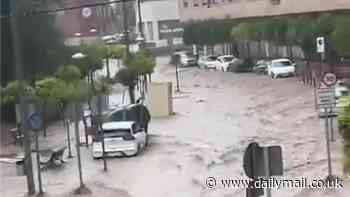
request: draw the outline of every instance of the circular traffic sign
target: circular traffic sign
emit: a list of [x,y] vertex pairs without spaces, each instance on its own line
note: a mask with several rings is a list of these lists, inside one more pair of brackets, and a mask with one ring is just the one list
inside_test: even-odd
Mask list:
[[330,86],[332,86],[336,84],[337,80],[337,78],[335,74],[333,73],[325,73],[323,77],[323,81],[325,85]]
[[88,18],[92,15],[92,11],[91,8],[87,7],[86,7],[82,9],[82,15],[84,18]]

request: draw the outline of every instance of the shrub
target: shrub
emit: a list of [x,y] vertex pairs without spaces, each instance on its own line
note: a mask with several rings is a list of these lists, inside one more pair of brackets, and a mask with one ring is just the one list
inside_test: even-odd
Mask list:
[[344,142],[343,141],[344,147],[344,160],[343,169],[345,174],[350,174],[350,108],[348,107],[345,108],[345,109],[340,112],[337,118],[338,122],[338,126],[343,138]]

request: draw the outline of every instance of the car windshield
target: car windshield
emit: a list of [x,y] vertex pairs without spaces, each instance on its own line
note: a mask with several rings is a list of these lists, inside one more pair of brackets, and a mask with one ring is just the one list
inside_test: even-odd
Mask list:
[[213,56],[210,56],[206,59],[209,61],[213,61],[217,60],[217,57]]
[[291,62],[287,61],[282,61],[278,62],[274,62],[272,66],[273,67],[287,67],[291,65]]
[[223,58],[224,62],[230,62],[235,58],[231,57],[225,57]]
[[130,129],[117,129],[113,130],[104,130],[104,137],[106,138],[117,137],[121,137],[126,136],[131,134],[131,133]]

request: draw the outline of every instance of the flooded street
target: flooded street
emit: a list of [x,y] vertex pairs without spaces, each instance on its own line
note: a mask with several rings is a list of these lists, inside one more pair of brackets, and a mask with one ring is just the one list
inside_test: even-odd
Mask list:
[[[311,177],[315,179],[324,179],[327,175],[327,169],[326,150],[323,123],[318,119],[314,104],[312,88],[305,86],[295,78],[288,78],[273,80],[266,76],[248,73],[236,74],[228,72],[201,70],[195,67],[180,69],[180,93],[174,93],[173,98],[175,115],[167,118],[155,118],[151,120],[149,131],[150,135],[150,144],[139,156],[128,158],[108,158],[108,172],[103,172],[102,160],[92,160],[91,150],[82,147],[83,171],[85,183],[92,191],[91,196],[98,196],[103,191],[103,196],[110,197],[221,197],[245,196],[245,188],[224,188],[218,183],[217,187],[212,190],[205,185],[207,177],[214,177],[219,183],[221,179],[240,179],[247,178],[244,173],[242,160],[244,151],[248,144],[253,141],[259,142],[261,146],[276,145],[282,146],[284,163],[284,178],[294,178]],[[48,170],[43,172],[44,188],[50,196],[70,196],[72,190],[78,185],[77,169],[75,159],[69,159],[64,167],[56,170]],[[298,188],[272,189],[273,196],[309,197],[330,196],[346,197],[345,189],[333,190],[309,190]],[[157,59],[158,65],[152,79],[157,82],[172,81],[175,87],[175,67],[168,64],[168,59],[163,57]],[[332,143],[333,169],[336,174],[341,174],[340,163],[340,151],[338,143]],[[25,189],[24,184],[22,190],[17,191],[18,196]],[[336,141],[340,142],[339,135]]]

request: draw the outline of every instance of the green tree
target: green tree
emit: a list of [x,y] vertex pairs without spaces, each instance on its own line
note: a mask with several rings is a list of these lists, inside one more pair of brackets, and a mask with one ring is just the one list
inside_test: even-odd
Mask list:
[[118,67],[120,67],[120,60],[121,60],[125,57],[126,53],[126,47],[123,45],[114,45],[110,47],[110,50],[111,58],[113,58],[117,59],[118,63]]
[[29,100],[35,100],[36,98],[35,92],[34,88],[27,83],[28,82],[15,80],[9,83],[8,83],[6,87],[2,89],[1,100],[1,104],[13,103],[18,104],[21,95],[25,95]]
[[131,103],[135,103],[135,96],[134,92],[139,78],[139,76],[143,76],[143,87],[147,82],[146,75],[150,75],[153,71],[156,64],[155,63],[155,58],[146,51],[145,50],[141,50],[133,55],[132,53],[128,59],[124,59],[123,61],[126,67],[119,70],[115,77],[115,80],[125,86],[128,87],[129,91],[129,95]]
[[335,19],[335,26],[334,30],[331,34],[331,40],[337,52],[342,56],[350,56],[350,31],[349,20],[349,16],[343,15],[339,16],[338,15]]
[[239,23],[237,26],[233,27],[231,31],[231,35],[234,39],[238,40],[242,40],[245,42],[247,51],[247,56],[250,57],[250,41],[253,40],[258,40],[259,36],[259,32],[256,25],[254,23],[242,22],[243,23]]
[[36,95],[38,99],[37,100],[41,107],[41,115],[43,122],[43,132],[45,138],[47,135],[47,107],[56,103],[57,100],[52,93],[52,90],[55,88],[56,84],[56,78],[52,77],[49,77],[35,82],[35,89]]
[[11,22],[11,17],[7,17],[1,18],[1,64],[1,84],[4,86],[8,82],[14,80],[14,64],[13,53],[14,49],[20,49],[25,66],[24,68],[25,78],[30,80],[36,73],[42,73],[46,74],[54,72],[58,67],[61,64],[65,62],[67,53],[64,43],[63,37],[56,27],[54,26],[55,22],[55,15],[31,15],[24,16],[22,13],[34,9],[45,9],[60,1],[52,1],[44,0],[40,1],[32,0],[17,0],[16,3],[17,13],[20,13],[18,20],[19,39],[21,46],[13,46],[13,37],[10,26]]
[[77,66],[79,68],[81,75],[82,78],[86,77],[92,70],[101,69],[103,66],[102,61],[104,57],[105,53],[102,53],[105,51],[102,51],[100,45],[95,44],[93,45],[88,45],[84,44],[77,48],[77,53],[79,52],[85,55],[85,57],[78,59],[76,59],[72,60],[73,64]]

